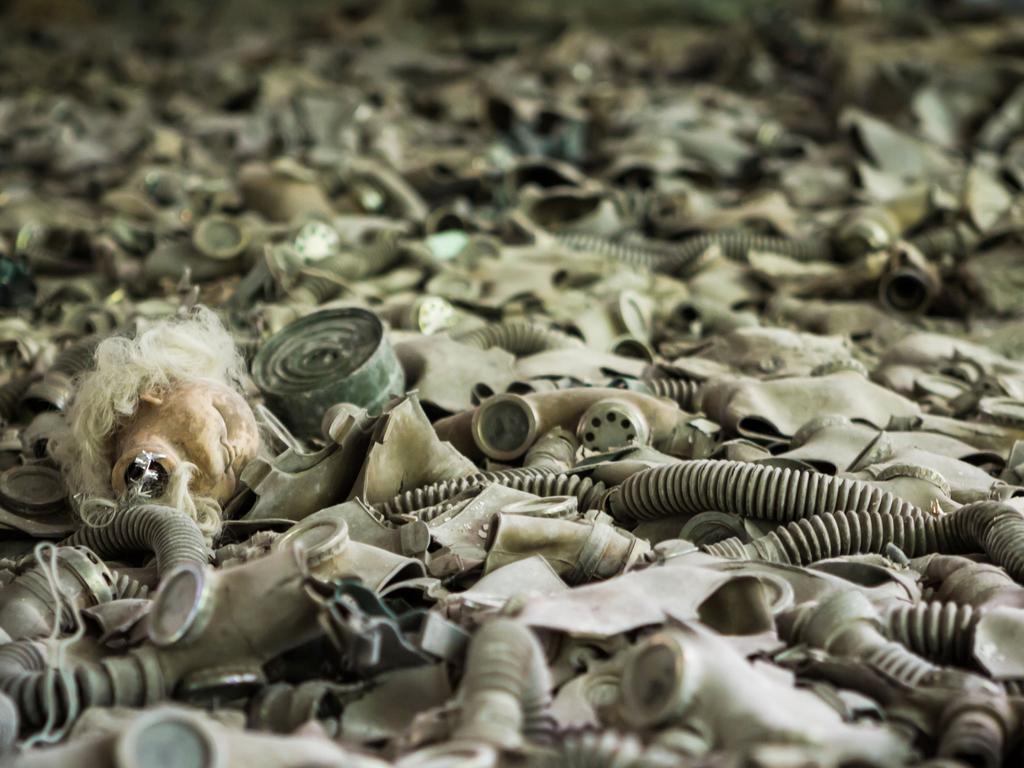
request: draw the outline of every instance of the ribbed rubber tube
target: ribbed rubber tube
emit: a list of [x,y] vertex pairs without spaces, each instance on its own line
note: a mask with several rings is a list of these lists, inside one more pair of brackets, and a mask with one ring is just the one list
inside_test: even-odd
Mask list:
[[884,514],[877,512],[835,512],[792,522],[748,544],[742,544],[732,539],[705,547],[705,551],[724,557],[736,557],[802,565],[826,558],[868,553],[883,554],[887,544],[892,543],[912,558],[933,553],[948,554],[985,553],[993,563],[1002,567],[1019,583],[1024,577],[1024,517],[1013,507],[999,502],[985,501],[966,505],[947,515],[939,517],[915,511],[898,514]]
[[953,547],[951,542],[938,540],[934,519],[920,512],[897,515],[885,514],[871,511],[851,512],[842,511],[817,515],[781,526],[774,531],[747,544],[731,539],[702,547],[708,553],[727,558],[759,560],[798,565],[804,565],[828,558],[855,554],[884,553],[886,545],[892,543],[909,556],[913,557],[937,551],[962,551]]
[[744,527],[743,519],[735,515],[716,511],[710,511],[697,514],[687,520],[678,533],[678,537],[699,545],[710,544],[733,538],[749,540]]
[[523,460],[524,468],[537,469],[557,473],[566,472],[574,466],[579,443],[575,435],[559,427],[540,437],[526,453]]
[[920,252],[932,261],[946,254],[950,254],[957,258],[966,257],[976,246],[981,238],[968,225],[962,224],[938,227],[914,237],[909,240]]
[[46,663],[46,646],[36,641],[22,641],[0,646],[0,690],[14,701],[23,724],[32,727],[44,726],[53,708],[57,726],[74,720],[83,709],[93,706],[117,706],[140,707],[165,698],[166,692],[159,664],[151,654],[132,653],[99,661],[79,662],[63,670],[48,670]]
[[514,475],[508,469],[500,472],[483,472],[449,480],[405,492],[386,502],[374,505],[376,510],[387,516],[406,514],[436,506],[472,487],[496,483],[518,490],[544,497],[568,495],[577,497],[581,510],[597,508],[605,492],[604,484],[576,474],[557,474],[530,469],[526,473],[521,467]]
[[459,505],[459,501],[454,500],[437,503],[438,504],[419,509],[409,513],[422,522],[429,522],[445,515],[453,510]]
[[903,645],[915,653],[936,663],[969,667],[974,666],[972,658],[973,633],[981,614],[971,606],[939,601],[925,601],[920,603],[895,606],[883,612],[883,630],[889,638]]
[[670,399],[677,403],[682,410],[693,413],[701,409],[701,399],[703,392],[703,382],[680,379],[664,378],[650,378],[643,381],[653,395]]
[[776,617],[776,626],[780,637],[790,644],[802,643],[834,653],[857,659],[889,678],[911,687],[916,687],[929,676],[939,671],[938,667],[897,642],[889,640],[881,630],[881,618],[876,608],[863,593],[851,591],[833,592],[818,603],[805,603],[786,610]]
[[440,504],[469,488],[480,485],[497,482],[507,485],[517,479],[553,474],[550,469],[535,467],[522,467],[499,470],[477,472],[461,477],[440,481],[401,493],[386,502],[380,502],[373,505],[376,510],[386,515],[404,514]]
[[19,403],[30,387],[39,378],[34,375],[28,375],[15,378],[0,386],[0,420],[5,423],[13,421],[18,412]]
[[995,714],[983,707],[974,707],[964,709],[941,724],[937,756],[957,761],[963,765],[975,766],[979,768],[999,768],[1003,763],[1003,757],[1006,744],[1006,736],[1003,724]]
[[558,242],[573,250],[595,254],[631,266],[646,269],[658,269],[661,265],[672,261],[675,256],[675,247],[668,243],[644,243],[628,242],[586,233],[560,233],[555,236]]
[[155,555],[158,574],[162,576],[175,566],[190,563],[202,566],[208,563],[209,552],[202,533],[193,519],[178,509],[154,504],[146,504],[119,510],[109,522],[101,526],[84,525],[60,544],[86,546],[102,558],[111,558],[133,552],[146,551]]
[[745,260],[750,251],[765,251],[787,256],[800,262],[831,260],[832,248],[828,240],[810,239],[792,239],[739,230],[726,230],[695,235],[683,240],[676,245],[673,256],[659,264],[659,271],[674,273],[684,271],[699,259],[704,252],[713,245],[718,245],[726,257],[736,260]]
[[318,306],[333,298],[339,294],[342,287],[340,283],[323,276],[313,275],[302,275],[295,283],[287,293],[287,303],[292,305],[309,306]]
[[1024,516],[1013,507],[997,501],[985,501],[966,505],[943,517],[936,519],[936,527],[948,530],[950,538],[964,542],[968,548],[952,552],[942,552],[953,554],[983,551],[993,563],[1003,568],[1018,583],[1024,582]]
[[369,277],[380,274],[388,270],[393,266],[403,257],[402,236],[400,232],[388,230],[381,230],[376,233],[372,242],[360,248],[361,266],[360,277]]
[[453,336],[455,341],[484,350],[498,347],[518,357],[559,349],[577,348],[585,346],[580,339],[571,335],[525,319],[515,319],[492,324]]
[[640,244],[620,241],[587,234],[565,233],[556,236],[558,241],[574,250],[587,251],[618,260],[629,265],[672,273],[684,271],[695,263],[712,244],[720,246],[725,256],[734,259],[744,259],[751,250],[775,252],[804,262],[831,259],[831,245],[827,240],[809,239],[791,239],[738,230],[699,233],[679,242],[651,243]]
[[538,764],[544,768],[637,768],[652,765],[644,760],[646,748],[636,735],[619,733],[611,730],[603,729],[595,731],[581,731],[577,733],[560,734],[558,740],[558,750],[556,754],[542,758]]
[[485,743],[501,748],[517,748],[526,740],[533,740],[549,732],[552,727],[550,715],[552,680],[543,650],[537,638],[528,627],[511,619],[500,618],[485,623],[472,638],[467,656],[465,671],[459,690],[460,716],[452,738]]
[[0,647],[0,690],[12,699],[23,722],[34,724],[45,722],[48,698],[44,684],[45,658],[43,646],[33,641],[11,642]]
[[1006,692],[1007,693],[1012,696],[1024,696],[1024,679],[1002,680],[1001,684]]
[[892,679],[912,688],[917,687],[930,675],[937,671],[936,667],[926,660],[915,654],[901,644],[894,642],[879,645],[866,653],[863,657],[865,663]]
[[94,335],[82,339],[73,343],[58,354],[49,370],[71,376],[90,368],[93,364],[96,348],[104,336]]
[[115,580],[114,589],[115,599],[121,600],[128,599],[139,599],[149,597],[149,587],[130,576],[126,574],[120,573],[113,569],[112,570]]
[[17,704],[6,694],[0,693],[0,759],[8,754],[16,744],[19,730],[19,718]]
[[999,567],[989,564],[979,563],[962,556],[935,554],[912,562],[911,567],[921,573],[923,584],[934,585],[931,599],[980,607],[994,600],[1024,605],[1024,589]]
[[77,341],[58,354],[54,362],[41,380],[31,383],[22,396],[20,404],[35,413],[52,409],[63,411],[73,394],[72,379],[78,374],[92,367],[96,349],[103,337],[98,335],[93,335]]
[[[337,296],[343,288],[343,282],[374,275],[386,270],[402,256],[395,233],[381,233],[377,241],[356,251],[347,250],[316,263],[310,272],[301,274],[287,294],[287,303],[311,306],[317,306]],[[335,275],[338,279],[332,279],[331,275]]]
[[633,474],[608,495],[609,512],[618,520],[628,522],[649,520],[716,510],[767,521],[787,522],[834,511],[860,512],[869,511],[889,516],[920,513],[919,509],[909,502],[864,481],[827,475],[811,471],[734,461],[691,460],[654,468]]

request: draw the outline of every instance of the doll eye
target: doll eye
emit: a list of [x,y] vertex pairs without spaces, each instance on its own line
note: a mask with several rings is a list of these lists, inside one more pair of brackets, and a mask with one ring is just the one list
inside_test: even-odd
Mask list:
[[166,468],[159,460],[163,457],[147,452],[142,452],[131,461],[125,470],[124,479],[129,493],[147,497],[160,496],[166,489],[169,478],[169,474]]

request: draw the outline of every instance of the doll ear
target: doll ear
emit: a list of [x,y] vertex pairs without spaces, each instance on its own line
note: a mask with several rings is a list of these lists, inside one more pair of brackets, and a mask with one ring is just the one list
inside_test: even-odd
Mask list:
[[163,402],[163,396],[154,390],[150,390],[144,392],[139,395],[139,401],[147,403],[156,406],[160,406]]

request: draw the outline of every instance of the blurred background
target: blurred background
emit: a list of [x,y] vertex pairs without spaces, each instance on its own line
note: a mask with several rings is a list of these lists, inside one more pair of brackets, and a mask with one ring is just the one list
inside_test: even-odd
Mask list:
[[512,3],[501,0],[392,0],[385,2],[363,0],[211,0],[0,0],[0,16],[6,23],[26,25],[111,20],[141,24],[212,21],[248,25],[273,22],[332,9],[342,16],[357,18],[386,7],[411,19],[455,15],[466,21],[483,23],[500,19],[525,21],[559,19],[597,23],[612,23],[685,20],[719,23],[741,20],[773,9],[804,14],[896,14],[935,11],[948,15],[980,15],[1010,8],[1024,8],[1024,0],[783,0],[775,3],[762,0],[632,0],[628,2],[608,2],[604,0],[522,0]]

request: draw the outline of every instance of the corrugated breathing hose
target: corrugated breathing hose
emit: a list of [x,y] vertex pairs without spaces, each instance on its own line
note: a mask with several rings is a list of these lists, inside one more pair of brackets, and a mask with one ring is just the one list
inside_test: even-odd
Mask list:
[[75,376],[92,367],[97,346],[106,337],[99,335],[93,335],[75,342],[58,354],[54,362],[41,380],[32,382],[21,398],[20,405],[35,413],[47,410],[63,410],[73,395],[72,382]]
[[461,502],[461,500],[451,500],[438,503],[438,504],[415,510],[406,514],[414,517],[423,522],[429,522],[440,517],[445,515],[455,509]]
[[530,355],[546,351],[583,347],[584,343],[577,337],[525,319],[515,319],[491,324],[452,336],[455,341],[484,350],[498,347],[518,357]]
[[0,758],[5,755],[15,747],[19,730],[19,718],[16,704],[6,694],[0,693]]
[[375,509],[387,517],[412,513],[439,505],[461,492],[477,486],[496,483],[518,490],[544,497],[549,496],[571,495],[578,499],[580,509],[584,510],[597,508],[605,491],[604,484],[576,474],[558,474],[532,469],[520,468],[512,474],[513,470],[505,470],[498,472],[483,472],[439,482],[403,493],[386,502],[374,505]]
[[398,494],[387,502],[380,502],[373,504],[373,508],[385,515],[403,514],[439,504],[471,487],[497,482],[507,484],[515,478],[535,477],[554,473],[550,469],[537,467],[519,467],[499,470],[481,471],[460,477],[436,482]]
[[73,343],[59,353],[47,373],[61,373],[69,376],[73,376],[89,368],[93,365],[96,348],[106,336],[100,335],[92,335],[79,340]]
[[1002,765],[1007,743],[1008,731],[1015,730],[1011,708],[1005,701],[979,701],[962,704],[954,699],[949,708],[951,712],[943,716],[938,727],[939,733],[937,755],[941,758],[948,758],[957,764],[975,766],[979,768],[997,768]]
[[33,374],[15,377],[0,387],[0,421],[7,423],[11,422],[17,414],[20,403],[30,386],[40,378]]
[[937,663],[972,667],[972,651],[974,630],[981,615],[972,606],[940,601],[924,601],[919,603],[893,606],[883,612],[883,630],[889,638],[903,645],[915,653]]
[[114,569],[110,569],[115,578],[114,591],[115,599],[121,600],[128,599],[141,599],[149,596],[149,587],[136,579],[126,574],[121,573]]
[[703,394],[704,382],[671,378],[650,378],[642,380],[653,395],[670,399],[677,403],[682,410],[692,413],[701,410],[701,399]]
[[775,617],[779,635],[789,643],[801,643],[841,656],[858,659],[890,679],[907,686],[917,687],[930,677],[940,672],[940,668],[925,660],[897,642],[891,641],[883,634],[881,618],[877,610],[863,593],[852,590],[831,594],[819,602],[808,602],[787,610]]
[[680,241],[675,247],[673,256],[659,264],[658,270],[672,274],[685,271],[691,266],[712,246],[716,245],[720,247],[724,256],[734,260],[745,260],[750,251],[764,251],[779,254],[803,262],[831,260],[833,248],[828,240],[811,238],[795,239],[767,235],[741,230],[726,230],[699,234]]
[[[331,299],[340,292],[341,286],[338,282],[321,275],[315,275],[303,274],[298,278],[293,286],[287,291],[287,302],[294,305],[317,306]],[[328,263],[323,265],[323,268],[330,269],[332,265]]]
[[486,622],[474,635],[468,651],[464,676],[459,688],[460,716],[452,738],[474,742],[482,742],[499,748],[514,749],[520,747],[524,740],[534,740],[551,732],[553,724],[549,713],[553,683],[543,650],[537,638],[528,627],[512,619],[501,618]]
[[155,555],[158,574],[161,576],[176,566],[188,563],[203,566],[209,561],[209,551],[202,532],[192,518],[176,508],[154,504],[144,504],[119,510],[107,524],[99,526],[84,525],[62,542],[63,546],[78,545],[85,546],[104,558],[114,558],[131,552],[146,551]]
[[711,554],[734,559],[749,559],[800,565],[804,565],[824,559],[854,554],[883,554],[887,545],[891,543],[911,557],[938,551],[957,551],[950,542],[937,540],[937,536],[946,532],[936,530],[933,519],[920,512],[895,516],[871,511],[851,512],[841,511],[819,515],[789,523],[747,544],[735,538],[705,546],[704,550]]
[[398,234],[391,232],[378,232],[376,242],[353,249],[346,249],[311,266],[308,271],[300,274],[294,285],[287,291],[287,302],[293,304],[317,306],[337,296],[342,290],[343,282],[378,274],[393,265],[402,255]]
[[1010,695],[1015,696],[1024,696],[1024,679],[1016,679],[1014,680],[1009,680],[1001,681],[1001,684],[1006,692]]
[[938,227],[913,237],[909,240],[918,250],[930,260],[935,260],[948,253],[959,259],[967,256],[977,245],[980,240],[979,235],[969,226],[965,224],[956,224],[947,226]]
[[703,547],[706,552],[725,557],[804,565],[826,558],[869,553],[882,554],[891,542],[909,556],[916,557],[931,553],[954,554],[984,552],[993,563],[1002,567],[1019,583],[1024,577],[1024,517],[1014,508],[1001,502],[985,501],[966,505],[947,515],[937,516],[916,511],[899,514],[884,514],[873,511],[847,511],[824,514],[790,523],[748,544],[732,539]]
[[541,759],[539,765],[545,768],[640,768],[651,765],[645,759],[645,753],[648,749],[637,736],[605,729],[596,731],[586,730],[574,733],[560,734],[556,753]]
[[633,474],[607,496],[607,510],[619,521],[628,523],[715,510],[768,521],[787,522],[834,511],[871,512],[896,516],[920,513],[919,509],[909,502],[864,481],[827,475],[810,471],[735,461],[691,460],[649,469]]
[[897,642],[891,642],[872,649],[865,653],[863,657],[864,662],[887,677],[910,687],[918,687],[931,675],[937,671],[937,667],[926,660],[918,656]]
[[48,656],[46,644],[36,641],[19,641],[0,646],[0,689],[15,702],[24,726],[40,727],[52,716],[58,725],[75,719],[80,711],[92,706],[117,706],[142,707],[166,697],[160,666],[153,657],[140,651],[101,660],[73,663],[65,669],[49,668],[46,662]]
[[674,245],[667,243],[636,243],[585,233],[560,233],[554,236],[558,242],[575,251],[587,252],[618,261],[630,266],[646,269],[658,269],[663,263],[671,261],[675,254]]
[[1004,570],[991,564],[979,563],[962,556],[934,554],[911,561],[911,567],[920,573],[924,584],[932,588],[930,599],[971,605],[977,608],[993,602],[1020,606],[1024,606],[1024,587],[1014,581]]
[[1018,583],[1024,581],[1024,516],[1012,506],[998,501],[984,501],[966,505],[945,516],[936,519],[935,527],[944,527],[968,547],[960,552],[984,552],[993,563],[1003,568]]
[[558,473],[566,472],[575,465],[576,454],[579,447],[579,442],[575,435],[560,427],[557,427],[540,437],[526,453],[523,460],[524,468],[537,469]]

